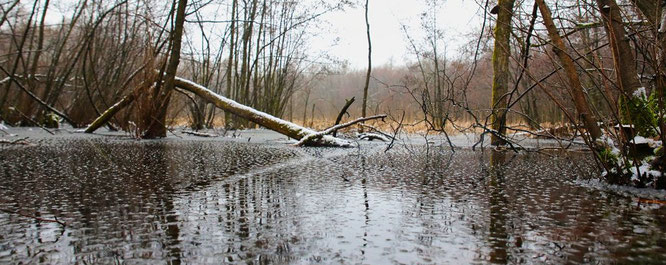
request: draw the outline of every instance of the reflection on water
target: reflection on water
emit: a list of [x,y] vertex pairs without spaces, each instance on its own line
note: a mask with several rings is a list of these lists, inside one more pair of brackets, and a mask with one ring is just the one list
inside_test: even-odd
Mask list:
[[56,217],[68,223],[66,227],[0,211],[0,263],[71,263],[88,264],[111,263],[151,264],[288,263],[362,263],[375,264],[398,263],[660,263],[666,259],[666,211],[664,207],[639,205],[632,199],[577,186],[573,181],[577,176],[592,173],[585,155],[557,156],[495,152],[402,150],[398,148],[386,154],[371,152],[372,147],[354,150],[303,149],[211,141],[150,141],[64,140],[37,146],[4,148],[0,154],[0,209],[46,218]]
[[508,236],[506,229],[506,215],[510,215],[509,209],[502,207],[508,203],[504,193],[504,172],[503,174],[506,153],[498,151],[490,150],[490,165],[488,169],[490,194],[489,199],[489,209],[490,213],[489,228],[489,243],[491,250],[489,256],[492,263],[506,264],[508,260],[507,252]]

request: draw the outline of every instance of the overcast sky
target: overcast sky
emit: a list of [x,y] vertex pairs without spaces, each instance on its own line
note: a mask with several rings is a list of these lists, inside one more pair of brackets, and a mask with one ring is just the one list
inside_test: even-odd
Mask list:
[[[414,36],[418,38],[421,13],[427,10],[423,0],[370,0],[369,16],[373,48],[373,65],[377,66],[391,62],[398,66],[406,60],[414,59],[409,53],[408,43],[402,30],[402,24],[407,25]],[[343,12],[335,12],[327,14],[324,19],[331,27],[331,34],[323,34],[313,42],[313,48],[327,50],[329,54],[341,59],[348,60],[353,68],[365,68],[367,64],[367,41],[363,6],[359,6],[355,9],[348,9]],[[479,5],[473,0],[447,0],[437,11],[439,24],[445,35],[448,55],[455,56],[457,49],[467,41],[463,35],[480,28],[482,18],[479,13]],[[338,37],[337,45],[331,46]]]
[[[391,62],[395,65],[400,65],[407,61],[413,61],[414,57],[409,53],[408,44],[401,26],[406,24],[413,39],[421,39],[420,30],[421,14],[427,10],[424,0],[370,0],[369,15],[373,48],[373,66],[379,66]],[[317,32],[317,37],[311,40],[310,47],[313,51],[327,54],[340,60],[347,60],[352,68],[361,69],[367,67],[367,42],[364,12],[364,5],[359,5],[354,8],[348,8],[343,11],[336,11],[325,14],[322,18],[323,25],[319,27],[313,27],[313,30],[322,30],[326,32]],[[441,4],[436,11],[440,29],[444,30],[446,50],[449,57],[455,57],[460,46],[469,41],[464,35],[479,30],[482,21],[479,6],[474,0],[440,0]],[[58,10],[70,10],[79,0],[60,0],[52,2],[47,18],[50,23],[59,23],[64,14]],[[196,34],[198,30],[192,30],[189,34]],[[210,19],[217,19],[212,17],[206,17]],[[196,35],[191,38],[198,39]]]

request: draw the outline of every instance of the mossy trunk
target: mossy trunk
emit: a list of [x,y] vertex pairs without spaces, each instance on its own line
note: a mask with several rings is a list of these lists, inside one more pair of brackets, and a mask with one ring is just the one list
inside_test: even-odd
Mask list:
[[492,108],[491,121],[491,128],[498,133],[491,136],[491,145],[502,145],[506,144],[504,138],[499,136],[506,135],[506,115],[508,103],[508,91],[510,72],[509,66],[510,48],[510,36],[512,28],[511,23],[513,14],[514,0],[500,0],[498,4],[499,9],[495,29],[495,40],[492,60],[493,68],[493,74],[492,95],[491,104]]

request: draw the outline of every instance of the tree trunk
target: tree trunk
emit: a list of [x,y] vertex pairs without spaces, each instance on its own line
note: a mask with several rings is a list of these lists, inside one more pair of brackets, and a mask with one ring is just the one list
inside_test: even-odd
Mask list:
[[[225,76],[226,76],[226,94],[227,98],[232,98],[233,84],[233,69],[235,54],[234,56],[236,41],[236,16],[237,0],[233,0],[232,4],[231,19],[230,31],[229,54]],[[231,115],[225,112],[225,128],[229,129],[231,125]]]
[[573,60],[567,52],[563,41],[554,23],[550,9],[545,3],[544,0],[536,0],[536,2],[542,15],[544,22],[553,45],[553,51],[559,59],[568,78],[570,91],[574,102],[575,107],[584,125],[592,140],[598,139],[601,135],[601,130],[593,114],[592,114],[584,93],[576,68]]
[[99,128],[108,122],[114,115],[134,101],[135,97],[135,93],[131,93],[126,96],[122,98],[119,102],[115,104],[108,109],[92,123],[86,128],[85,133],[92,133]]
[[151,110],[147,115],[146,121],[147,127],[143,134],[143,138],[151,139],[152,138],[166,137],[166,115],[171,96],[175,86],[175,79],[180,58],[181,43],[185,17],[185,10],[187,6],[187,0],[179,0],[175,17],[175,24],[171,38],[172,46],[168,64],[164,76],[164,86],[154,86]]
[[510,73],[509,65],[510,49],[510,39],[512,27],[511,23],[513,12],[514,0],[500,0],[498,4],[499,10],[495,30],[495,40],[492,60],[493,68],[493,72],[492,99],[491,104],[492,108],[491,121],[491,128],[499,133],[493,134],[491,138],[491,145],[502,145],[506,144],[504,137],[506,134],[506,115],[508,103],[508,89]]
[[621,11],[615,0],[596,0],[600,10],[609,42],[613,55],[614,62],[617,73],[617,77],[618,83],[621,89],[626,95],[631,96],[635,90],[641,87],[638,77],[635,58],[634,58],[628,37],[622,21]]
[[362,117],[366,117],[368,95],[369,83],[371,74],[372,66],[372,47],[370,31],[370,27],[368,14],[369,4],[369,0],[366,0],[365,7],[365,13],[366,31],[368,43],[368,67],[366,75],[365,83],[363,91],[362,113]]
[[[627,34],[622,21],[621,11],[615,0],[596,0],[604,22],[604,26],[613,56],[613,60],[616,72],[617,82],[621,90],[618,110],[623,123],[642,125],[639,119],[642,119],[641,110],[636,110],[636,108],[629,106],[633,104],[632,99],[634,92],[641,87],[636,66],[636,61],[633,55]],[[624,140],[629,141],[624,134]]]

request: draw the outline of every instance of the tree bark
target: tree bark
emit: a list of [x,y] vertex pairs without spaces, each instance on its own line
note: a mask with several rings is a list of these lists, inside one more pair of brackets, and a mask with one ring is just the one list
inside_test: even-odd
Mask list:
[[[345,113],[347,113],[348,108],[352,105],[355,100],[355,97],[350,98],[352,99],[346,100],[346,101],[345,105],[344,105],[336,119],[335,124],[333,125],[338,125],[341,121]],[[337,130],[334,130],[332,133],[333,137],[337,136]]]
[[578,75],[576,71],[575,65],[573,60],[567,52],[563,41],[554,23],[550,9],[545,3],[544,0],[535,0],[541,13],[550,38],[552,42],[554,52],[559,59],[568,78],[570,91],[574,102],[575,107],[584,125],[592,140],[598,139],[601,135],[601,130],[594,116],[591,111],[587,101]]
[[617,78],[620,89],[630,98],[634,91],[641,86],[638,77],[635,58],[634,58],[627,34],[622,21],[621,11],[615,0],[596,0],[601,13],[607,35],[613,55]]
[[134,101],[135,97],[135,93],[131,93],[126,96],[122,98],[119,102],[113,105],[108,109],[100,116],[96,119],[86,128],[85,133],[92,133],[105,124],[117,113],[124,108]]
[[182,36],[185,18],[185,10],[187,6],[187,0],[179,0],[175,17],[175,23],[173,33],[171,37],[172,46],[168,63],[164,76],[164,86],[154,86],[151,111],[147,114],[146,123],[148,126],[143,134],[143,138],[152,139],[150,138],[166,137],[166,115],[171,96],[175,86],[175,79],[180,59],[180,55]]
[[506,145],[505,138],[500,136],[506,136],[506,115],[508,104],[508,91],[510,72],[509,66],[510,48],[510,39],[512,28],[511,22],[513,14],[513,9],[515,0],[500,0],[498,4],[498,15],[495,30],[495,40],[492,60],[493,68],[493,72],[492,99],[491,104],[492,108],[491,121],[491,128],[498,133],[491,136],[491,145]]

